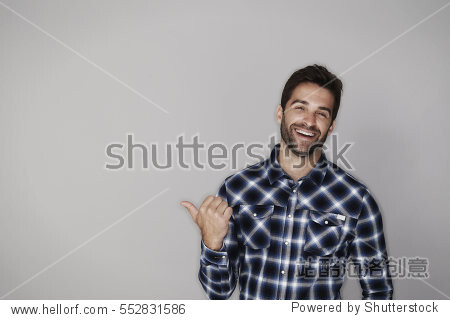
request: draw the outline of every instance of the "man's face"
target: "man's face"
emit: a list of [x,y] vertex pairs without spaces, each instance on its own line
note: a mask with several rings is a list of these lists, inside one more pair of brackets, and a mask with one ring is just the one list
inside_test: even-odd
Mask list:
[[284,142],[295,155],[300,156],[306,156],[312,153],[316,147],[320,147],[325,141],[327,137],[332,131],[335,125],[335,120],[331,122],[334,102],[334,95],[327,89],[322,88],[316,84],[307,82],[299,84],[293,91],[292,94],[283,111],[281,104],[277,108],[277,120],[281,127],[281,136]]

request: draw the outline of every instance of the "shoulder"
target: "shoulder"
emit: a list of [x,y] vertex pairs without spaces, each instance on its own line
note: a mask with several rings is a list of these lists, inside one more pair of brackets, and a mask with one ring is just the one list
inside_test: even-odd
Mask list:
[[368,186],[359,179],[334,163],[327,160],[328,164],[327,169],[327,173],[323,182],[323,186],[331,191],[335,191],[333,196],[338,196],[339,200],[346,203],[352,209],[351,211],[356,215],[358,215],[366,204],[374,201]]
[[225,192],[227,196],[228,203],[232,206],[237,204],[241,202],[241,197],[246,197],[249,192],[253,192],[251,186],[255,185],[259,185],[263,188],[268,183],[268,179],[267,172],[269,158],[264,160],[233,173],[225,178],[223,182],[221,187]]
[[368,192],[368,188],[366,184],[362,182],[359,178],[357,178],[331,161],[327,160],[328,166],[327,165],[328,170],[327,175],[332,180],[338,180],[346,184],[349,188],[353,188],[364,193]]

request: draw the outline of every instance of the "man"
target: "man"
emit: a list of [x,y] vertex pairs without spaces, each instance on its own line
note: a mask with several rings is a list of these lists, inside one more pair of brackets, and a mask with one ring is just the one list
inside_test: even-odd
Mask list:
[[351,258],[358,272],[363,299],[392,299],[393,288],[387,264],[387,253],[383,233],[381,213],[368,188],[337,166],[327,160],[321,147],[334,128],[341,98],[342,82],[323,66],[313,65],[296,71],[287,81],[282,94],[281,103],[276,110],[276,117],[281,129],[281,142],[274,147],[269,158],[226,178],[215,197],[207,197],[198,210],[192,203],[184,201],[180,204],[189,210],[202,235],[199,280],[210,299],[228,299],[239,281],[241,299],[339,299],[347,259]]

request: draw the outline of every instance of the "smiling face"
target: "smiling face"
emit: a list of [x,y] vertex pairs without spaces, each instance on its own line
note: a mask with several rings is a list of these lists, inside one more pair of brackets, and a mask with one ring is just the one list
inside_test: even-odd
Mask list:
[[334,102],[334,96],[329,90],[321,87],[315,83],[305,82],[300,84],[294,89],[290,98],[287,102],[284,111],[281,105],[278,106],[276,114],[278,123],[281,125],[281,137],[284,142],[292,152],[298,156],[305,156],[309,155],[318,147],[322,146],[328,136],[332,131],[335,125],[335,120],[331,121]]

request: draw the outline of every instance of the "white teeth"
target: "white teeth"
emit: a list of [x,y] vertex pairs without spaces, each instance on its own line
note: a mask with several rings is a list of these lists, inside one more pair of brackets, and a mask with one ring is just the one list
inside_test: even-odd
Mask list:
[[310,136],[314,136],[314,133],[304,132],[306,131],[298,130],[296,129],[297,132],[304,135]]

